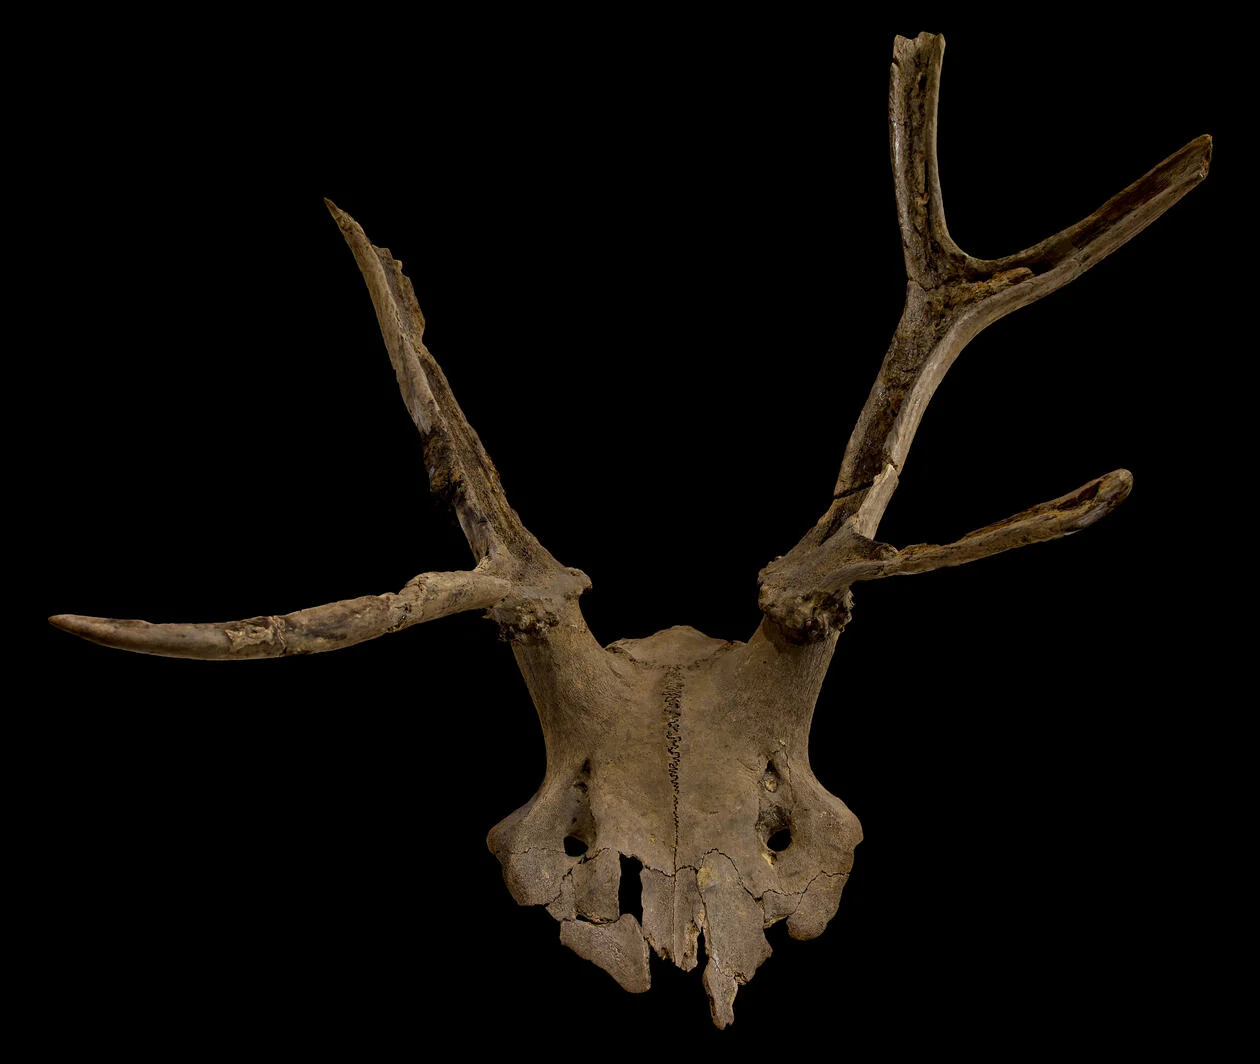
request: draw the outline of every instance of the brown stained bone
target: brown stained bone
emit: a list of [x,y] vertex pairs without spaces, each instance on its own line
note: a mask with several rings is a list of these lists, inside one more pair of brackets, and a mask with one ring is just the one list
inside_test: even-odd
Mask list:
[[[1069,283],[1145,228],[1206,176],[1213,146],[1209,136],[1196,138],[1075,225],[1025,250],[998,260],[980,260],[964,253],[950,237],[945,220],[936,150],[936,124],[944,38],[923,33],[913,40],[896,38],[890,81],[889,112],[894,182],[907,279],[904,310],[878,376],[848,442],[830,509],[788,554],[770,563],[761,573],[761,610],[787,628],[817,638],[848,620],[848,587],[858,580],[954,565],[1019,545],[1065,535],[1086,526],[1116,505],[1127,492],[1132,475],[1119,469],[1062,499],[1044,503],[1002,523],[947,547],[906,549],[914,561],[893,566],[871,564],[892,557],[892,548],[871,542],[904,469],[909,448],[931,397],[964,346],[989,324]],[[1074,497],[1073,514],[1062,511]]]
[[209,660],[233,660],[319,653],[342,648],[458,612],[491,607],[504,598],[511,588],[507,581],[475,571],[447,573],[425,573],[413,578],[399,592],[340,601],[280,616],[264,616],[226,623],[154,624],[144,621],[60,615],[48,618],[53,625],[95,643],[142,653]]
[[[762,623],[747,642],[723,641],[683,626],[601,647],[585,625],[577,598],[590,583],[582,572],[562,566],[529,533],[507,501],[498,474],[423,341],[424,320],[400,263],[370,242],[350,215],[328,204],[367,283],[407,409],[422,436],[430,488],[452,506],[477,561],[470,572],[424,574],[394,593],[224,624],[165,624],[58,615],[52,623],[98,643],[148,653],[223,661],[329,651],[462,610],[485,609],[509,641],[539,715],[547,750],[546,774],[535,796],[488,834],[510,892],[522,905],[542,905],[561,925],[561,941],[635,993],[650,987],[650,951],[688,971],[707,956],[703,979],[715,1024],[729,1025],[737,993],[771,953],[763,929],[784,919],[793,938],[820,935],[836,910],[862,835],[858,819],[813,776],[807,755],[812,712],[850,606],[853,583],[956,565],[1081,530],[1111,511],[1129,493],[1133,477],[1122,469],[944,545],[920,544],[897,550],[874,539],[924,410],[949,367],[968,341],[990,323],[1068,283],[1145,227],[1205,176],[1212,144],[1206,136],[1193,141],[1079,223],[1025,251],[995,261],[971,258],[954,243],[945,224],[935,143],[943,38],[896,39],[889,100],[894,177],[907,280],[905,311],[843,458],[832,505],[794,549],[761,572]],[[624,857],[638,861],[643,920],[618,908]]]

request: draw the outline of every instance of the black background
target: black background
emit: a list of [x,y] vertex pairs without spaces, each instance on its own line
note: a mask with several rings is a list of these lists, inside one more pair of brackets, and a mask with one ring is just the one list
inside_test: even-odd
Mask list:
[[[1063,22],[1033,28],[916,21],[844,31],[785,17],[771,25],[515,20],[484,23],[173,27],[159,48],[118,22],[83,28],[23,112],[17,254],[32,286],[16,312],[36,326],[16,355],[35,375],[18,400],[36,423],[25,572],[37,581],[29,739],[15,746],[31,905],[19,918],[40,945],[29,972],[50,1044],[125,1045],[158,1055],[193,1046],[326,1050],[361,1060],[421,1051],[441,1031],[486,1049],[621,1044],[644,1051],[667,1030],[715,1048],[822,1035],[838,1046],[1008,1053],[1025,1046],[1207,1044],[1236,1004],[1211,973],[1235,932],[1219,816],[1238,786],[1218,755],[1237,743],[1215,618],[1240,578],[1219,569],[1233,515],[1221,496],[1236,459],[1227,432],[1247,351],[1226,337],[1228,262],[1243,163],[1225,128],[1226,75],[1216,28]],[[972,343],[937,393],[879,537],[895,544],[947,540],[1124,465],[1137,479],[1125,506],[1085,534],[959,569],[862,587],[817,708],[810,756],[817,776],[858,814],[867,833],[837,917],[814,943],[769,933],[776,952],[739,996],[732,1032],[712,1031],[699,979],[654,961],[653,991],[634,997],[562,947],[550,916],[512,903],[483,837],[541,781],[544,747],[526,690],[491,623],[466,614],[320,658],[227,666],[117,654],[40,627],[45,614],[71,612],[164,620],[231,619],[398,588],[415,573],[470,565],[459,530],[427,496],[418,438],[401,404],[361,278],[320,197],[330,196],[406,264],[429,323],[426,336],[524,520],[559,560],[593,577],[582,609],[601,643],[686,623],[720,638],[747,638],[757,625],[756,574],[825,510],[845,444],[900,312],[904,284],[887,151],[886,86],[893,33],[947,33],[939,151],[952,234],[973,255],[1004,255],[1072,223],[1200,132],[1218,138],[1213,174],[1165,217],[1070,287],[994,325]]]

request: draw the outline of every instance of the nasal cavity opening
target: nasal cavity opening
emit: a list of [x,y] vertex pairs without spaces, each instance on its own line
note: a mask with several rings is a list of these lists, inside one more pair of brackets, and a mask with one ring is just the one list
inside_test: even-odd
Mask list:
[[643,921],[642,902],[642,883],[641,879],[642,863],[636,858],[620,855],[619,911],[621,915],[632,915],[641,925]]
[[580,857],[586,854],[588,850],[588,844],[576,836],[570,835],[566,835],[563,840],[563,845],[565,853],[570,857]]
[[767,847],[772,851],[777,853],[781,853],[787,850],[790,845],[792,840],[790,828],[785,827],[776,831],[770,835],[766,842]]

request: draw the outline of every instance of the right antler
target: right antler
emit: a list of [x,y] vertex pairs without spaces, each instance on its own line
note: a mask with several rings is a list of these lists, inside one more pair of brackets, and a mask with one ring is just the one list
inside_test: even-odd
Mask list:
[[49,621],[70,633],[109,647],[166,656],[229,660],[323,652],[344,647],[452,613],[491,607],[500,624],[519,632],[544,632],[576,607],[576,597],[591,584],[584,573],[561,566],[528,531],[508,503],[494,465],[457,404],[443,372],[422,342],[424,320],[410,282],[388,250],[372,245],[356,221],[326,200],[365,278],[406,406],[422,437],[431,490],[451,505],[479,564],[472,571],[420,574],[397,593],[346,600],[292,613],[224,623],[166,624],[73,615],[55,615]]
[[904,311],[875,383],[848,442],[831,507],[794,549],[762,570],[760,601],[763,611],[788,630],[816,638],[843,625],[848,618],[849,588],[854,582],[960,564],[1012,548],[1066,535],[1092,524],[1120,503],[1131,489],[1132,475],[1121,468],[1060,498],[1039,505],[946,545],[918,545],[899,551],[872,538],[896,487],[925,408],[944,376],[965,345],[987,325],[1067,284],[1150,224],[1206,176],[1212,145],[1209,135],[1196,138],[1080,222],[1022,252],[996,260],[980,260],[964,253],[949,235],[944,216],[936,149],[937,109],[944,37],[923,33],[913,40],[896,39],[890,84],[890,131],[898,213],[908,281]]

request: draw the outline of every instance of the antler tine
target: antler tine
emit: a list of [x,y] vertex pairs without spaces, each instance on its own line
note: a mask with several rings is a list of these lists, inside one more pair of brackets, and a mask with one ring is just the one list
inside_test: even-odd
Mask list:
[[478,561],[488,560],[497,569],[511,569],[543,559],[557,565],[524,526],[506,500],[498,473],[475,432],[464,416],[439,365],[422,342],[425,322],[410,281],[388,249],[372,245],[359,224],[327,198],[325,203],[348,243],[367,285],[406,407],[424,440],[425,462],[432,491],[451,505]]
[[510,591],[510,582],[475,571],[419,574],[398,592],[343,600],[279,616],[262,616],[240,621],[220,623],[161,623],[59,614],[48,619],[54,626],[90,641],[113,648],[163,656],[216,660],[240,660],[320,653],[338,649],[454,613],[491,607]]
[[[847,619],[846,590],[856,582],[918,573],[960,565],[1009,550],[1066,536],[1090,526],[1117,507],[1130,493],[1134,479],[1128,470],[1119,469],[1093,480],[1066,495],[1042,503],[974,531],[949,544],[915,544],[899,550],[858,533],[851,521],[822,545],[796,559],[788,585],[775,572],[778,561],[763,571],[763,599],[774,602],[776,619],[789,628],[807,632],[819,632],[838,619]],[[810,594],[792,594],[795,589],[809,587]]]
[[1025,250],[996,260],[980,260],[964,253],[947,233],[936,151],[937,111],[944,38],[924,33],[913,40],[897,37],[890,79],[889,119],[896,198],[907,276],[906,305],[884,362],[847,445],[830,509],[790,553],[768,565],[761,575],[761,609],[787,627],[820,633],[844,623],[846,590],[854,581],[957,564],[1016,546],[1069,534],[1107,513],[1126,496],[1133,480],[1126,470],[1115,471],[1062,498],[1047,502],[947,546],[916,546],[899,552],[872,539],[896,487],[923,413],[944,376],[965,345],[987,325],[1065,285],[1144,229],[1206,176],[1213,148],[1210,136],[1197,137],[1080,222]]
[[945,41],[942,36],[922,34],[914,40],[896,37],[889,86],[889,124],[895,192],[907,277],[925,287],[934,287],[943,274],[947,276],[967,257],[949,236],[944,214],[936,147],[940,76]]

